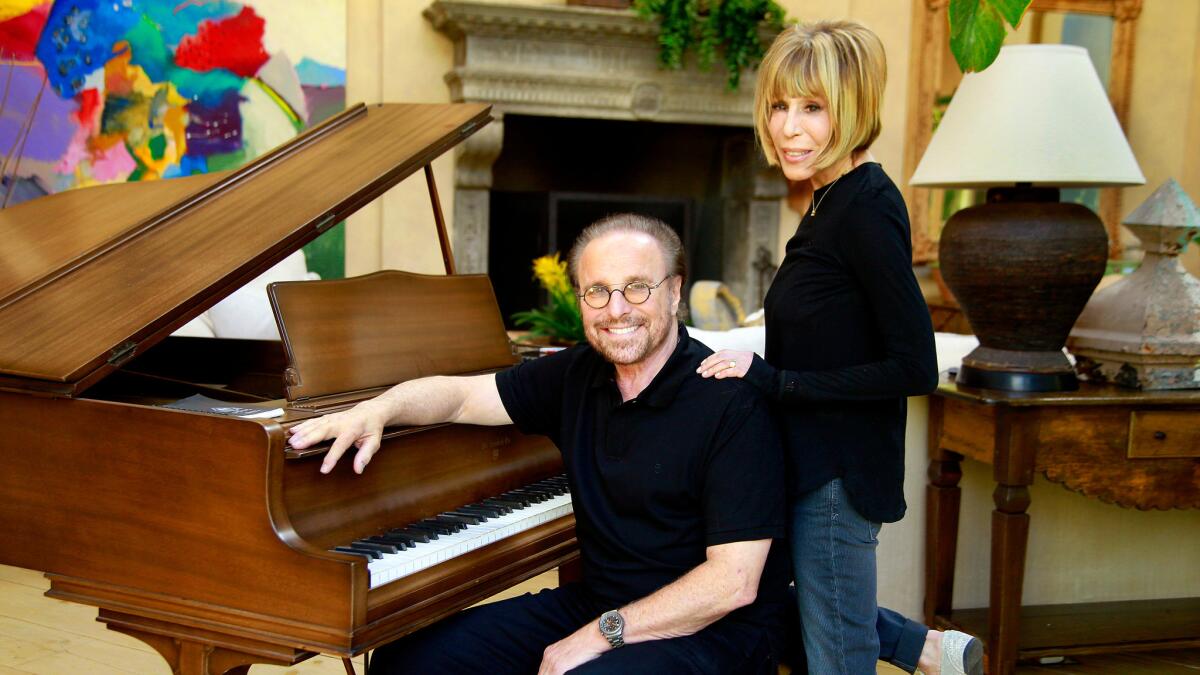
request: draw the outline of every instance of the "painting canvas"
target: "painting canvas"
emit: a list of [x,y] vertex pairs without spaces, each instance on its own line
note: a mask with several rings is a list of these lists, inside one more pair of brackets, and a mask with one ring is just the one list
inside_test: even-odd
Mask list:
[[[345,108],[345,0],[0,0],[0,152],[3,156],[2,198],[4,207],[62,190],[114,182],[157,180],[235,168]],[[311,267],[327,278],[342,276],[342,235],[340,226],[307,249]]]

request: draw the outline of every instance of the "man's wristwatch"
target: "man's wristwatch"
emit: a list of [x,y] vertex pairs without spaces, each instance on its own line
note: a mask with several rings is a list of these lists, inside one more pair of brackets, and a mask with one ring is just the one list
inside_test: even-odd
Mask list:
[[621,614],[615,610],[611,610],[606,612],[600,617],[598,626],[603,637],[605,637],[613,648],[617,648],[624,645],[623,632],[625,625],[625,621]]

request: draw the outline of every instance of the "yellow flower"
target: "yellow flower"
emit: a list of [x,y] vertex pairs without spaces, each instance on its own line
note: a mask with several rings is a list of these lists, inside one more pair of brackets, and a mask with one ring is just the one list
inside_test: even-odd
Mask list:
[[557,252],[551,255],[547,255],[537,258],[533,262],[533,272],[540,285],[553,295],[560,297],[573,294],[567,272],[567,262],[559,260],[559,256]]

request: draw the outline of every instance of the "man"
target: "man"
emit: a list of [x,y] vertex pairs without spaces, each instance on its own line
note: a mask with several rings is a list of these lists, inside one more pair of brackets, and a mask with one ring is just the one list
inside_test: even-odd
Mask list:
[[294,429],[290,444],[299,449],[334,437],[321,471],[329,471],[351,445],[356,446],[353,469],[361,473],[377,450],[384,425],[453,422],[494,425],[514,423],[524,432],[548,435],[562,451],[571,489],[583,564],[583,582],[469,610],[375,651],[372,672],[653,673],[774,673],[779,617],[785,606],[786,562],[772,551],[772,539],[784,536],[782,456],[776,429],[753,387],[736,380],[714,383],[695,376],[696,367],[711,351],[689,337],[676,318],[686,271],[681,243],[671,228],[654,219],[626,214],[600,220],[582,233],[568,259],[580,294],[587,344],[492,375],[429,378],[403,383],[347,412],[305,422]]

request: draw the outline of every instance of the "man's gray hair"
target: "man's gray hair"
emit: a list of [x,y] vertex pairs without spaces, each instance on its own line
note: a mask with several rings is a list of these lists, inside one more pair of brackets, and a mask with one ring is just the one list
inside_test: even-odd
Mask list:
[[580,283],[578,276],[578,267],[583,251],[589,243],[605,235],[616,232],[633,232],[646,234],[654,239],[659,246],[670,274],[679,276],[685,286],[687,272],[686,253],[678,234],[669,226],[659,219],[635,213],[620,213],[607,216],[586,227],[576,239],[568,255],[568,269],[573,284],[578,288]]

